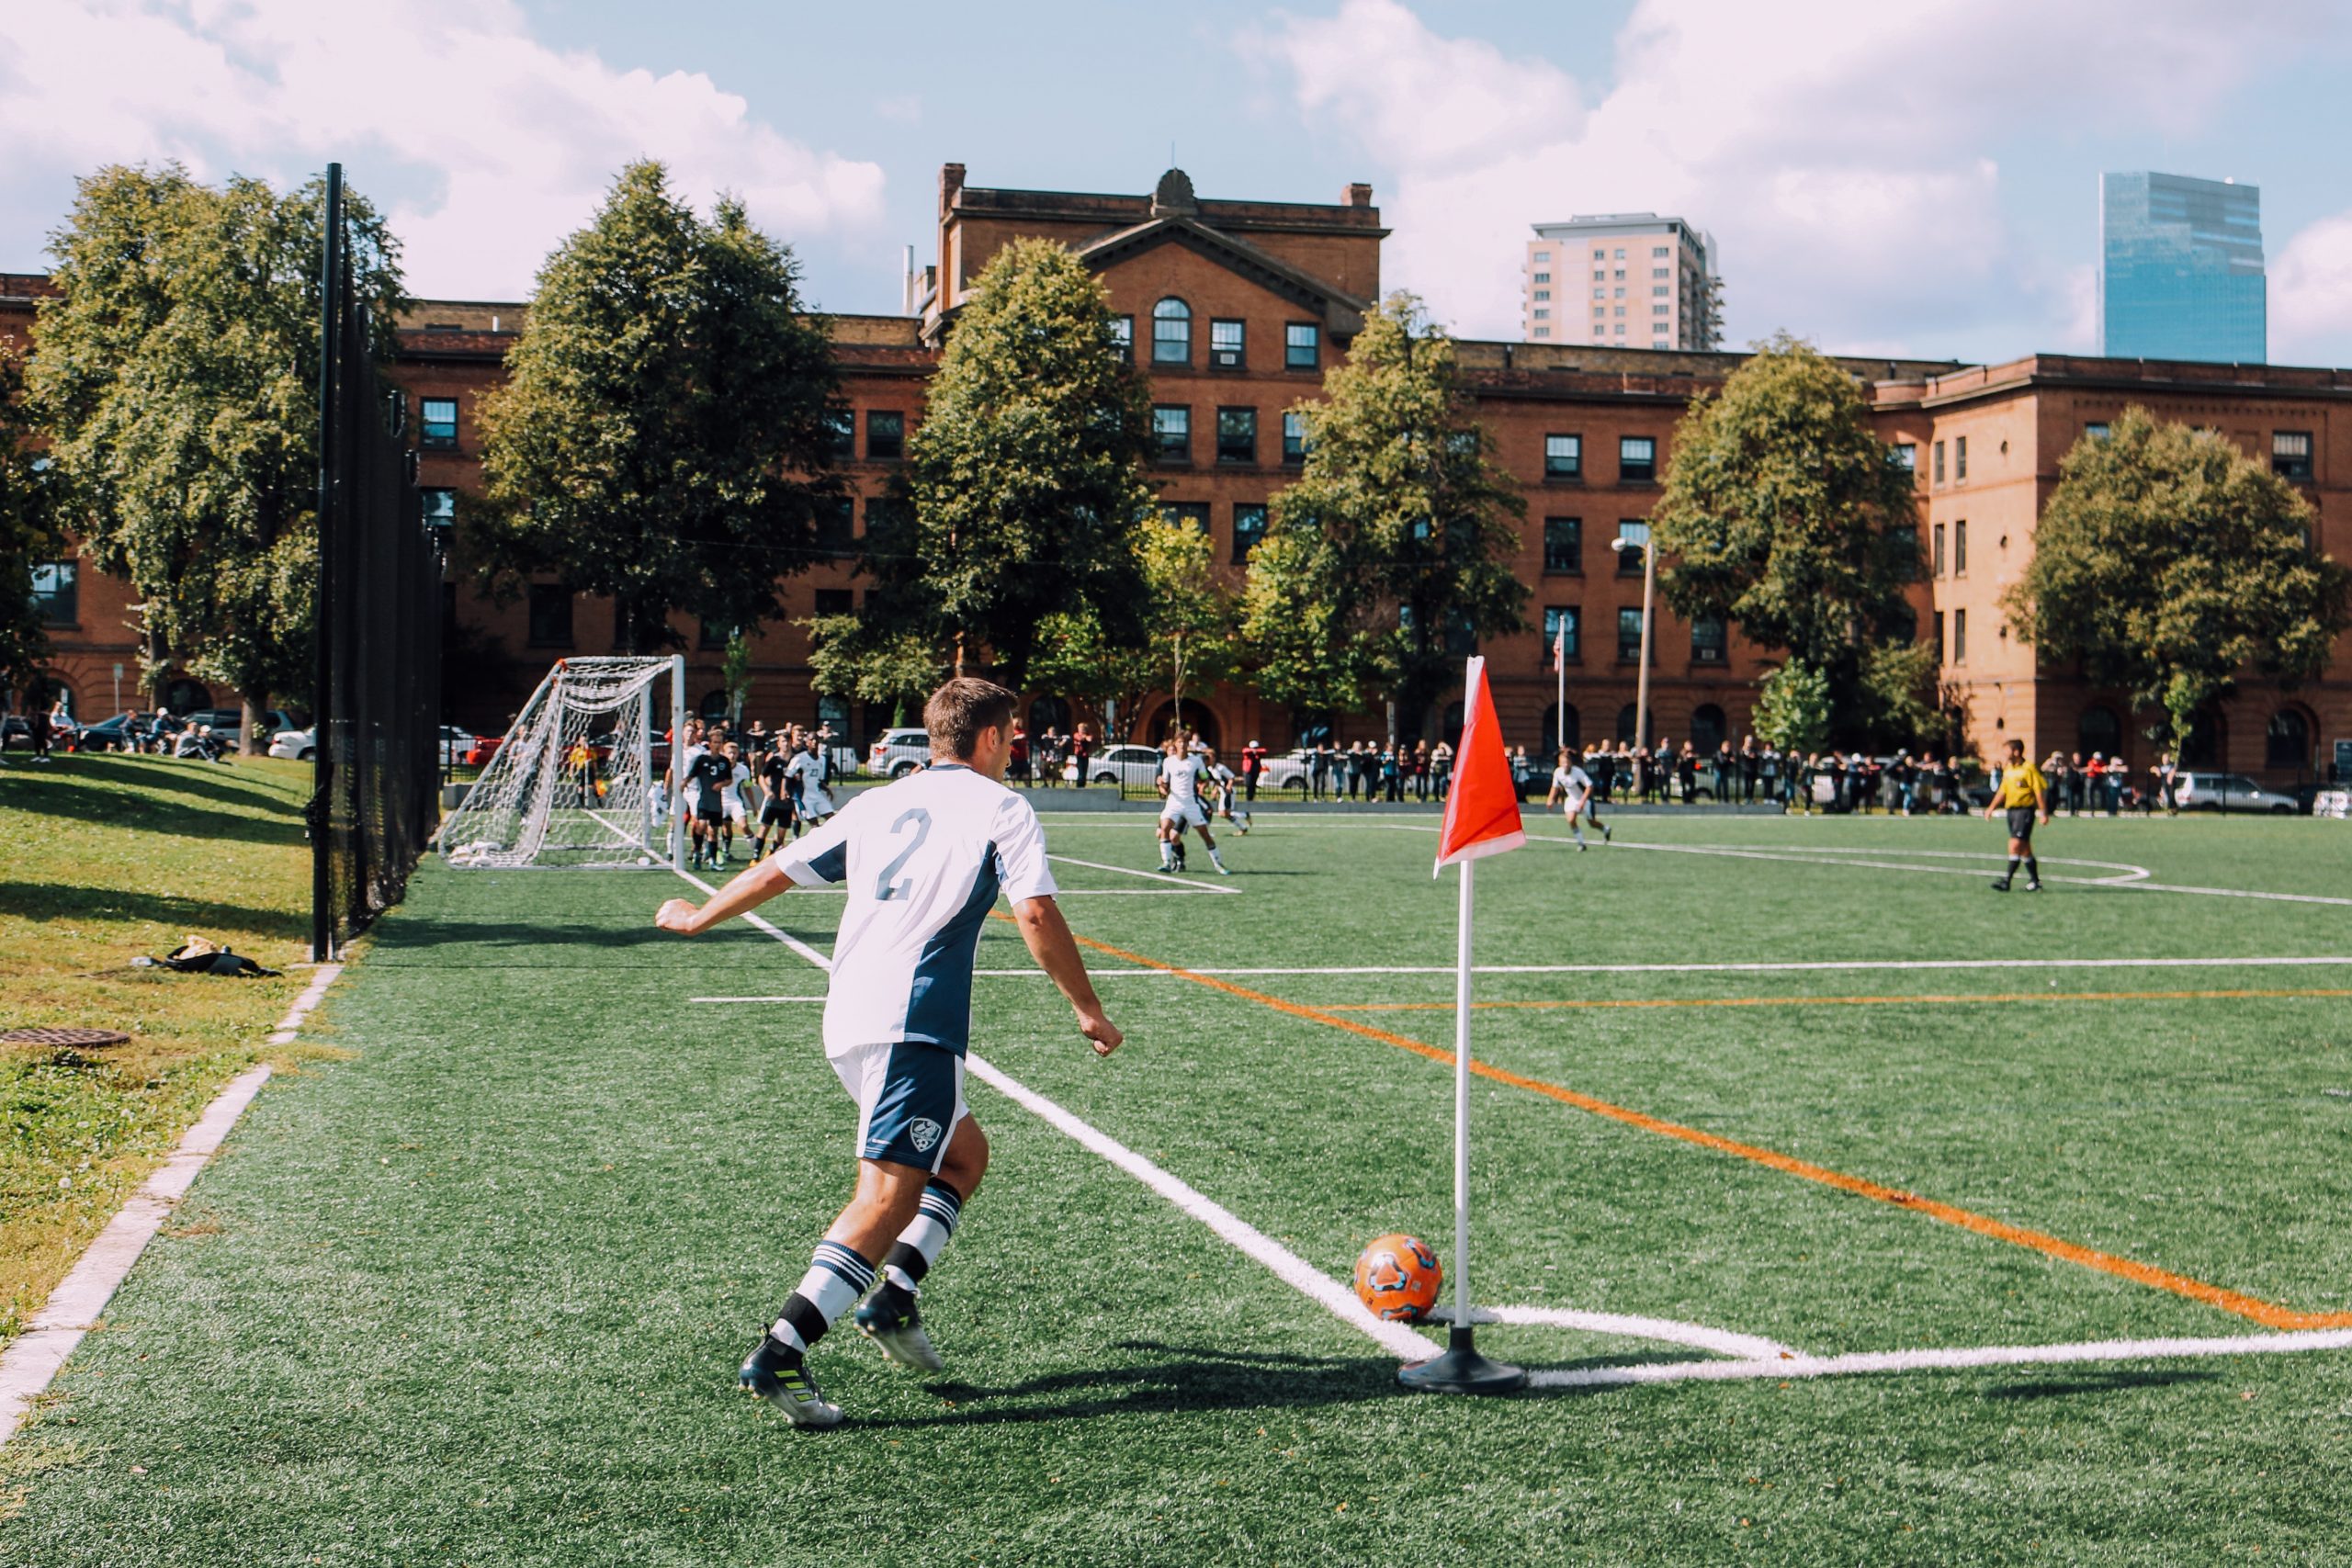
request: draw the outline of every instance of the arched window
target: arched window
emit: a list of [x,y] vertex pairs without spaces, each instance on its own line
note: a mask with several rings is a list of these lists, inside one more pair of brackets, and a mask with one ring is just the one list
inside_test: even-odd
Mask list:
[[2226,754],[2225,731],[2219,714],[2209,712],[2196,716],[2186,741],[2180,748],[2179,765],[2192,771],[2210,771],[2222,766],[2222,760]]
[[[47,711],[59,702],[63,702],[68,716],[79,716],[72,687],[62,675],[54,671],[42,671],[26,687],[24,710],[27,715]],[[0,707],[5,707],[6,692],[0,692]]]
[[1637,718],[1635,704],[1628,704],[1620,709],[1615,728],[1615,739],[1629,744],[1634,743]]
[[2103,705],[2095,705],[2085,709],[2078,719],[2077,748],[2086,757],[2094,752],[2112,758],[2120,753],[2122,736],[2121,723],[2114,710]]
[[1171,297],[1159,300],[1153,309],[1153,340],[1152,359],[1155,364],[1190,365],[1192,312],[1184,301]]
[[729,694],[723,687],[707,693],[702,698],[697,707],[698,715],[707,721],[724,719],[729,716]]
[[165,686],[164,706],[176,716],[183,716],[212,705],[209,689],[204,684],[190,678],[181,677],[173,680]]
[[1581,745],[1580,718],[1575,704],[1567,705],[1564,710],[1557,703],[1545,707],[1539,735],[1529,748],[1530,755],[1537,757],[1550,756],[1562,745],[1578,749]]
[[2309,722],[2302,712],[2294,708],[2280,708],[2270,716],[2266,732],[2265,766],[2273,769],[2304,770],[2312,761]]
[[1694,750],[1702,756],[1711,756],[1725,737],[1725,716],[1719,705],[1705,703],[1694,710],[1690,726],[1690,739]]
[[1027,727],[1032,735],[1042,735],[1049,730],[1064,734],[1069,732],[1072,721],[1069,702],[1055,696],[1039,696],[1032,701],[1028,712]]

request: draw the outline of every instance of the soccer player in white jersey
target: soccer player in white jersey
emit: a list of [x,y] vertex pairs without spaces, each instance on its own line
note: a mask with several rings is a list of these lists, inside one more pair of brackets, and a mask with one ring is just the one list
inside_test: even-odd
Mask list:
[[1187,826],[1197,830],[1218,874],[1230,875],[1210,832],[1207,817],[1200,801],[1200,787],[1206,772],[1201,756],[1191,753],[1184,735],[1180,731],[1170,739],[1155,781],[1164,804],[1157,827],[1163,871],[1182,870],[1182,837]]
[[655,918],[661,929],[691,936],[753,908],[791,886],[842,884],[849,897],[833,953],[823,1025],[826,1055],[860,1110],[855,1193],[816,1247],[810,1267],[743,1365],[739,1382],[802,1427],[833,1427],[842,1416],[809,1379],[805,1354],[836,1319],[881,1281],[855,1321],[891,1361],[933,1371],[944,1365],[922,1326],[916,1298],[987,1168],[989,1145],[962,1099],[974,955],[979,931],[1001,892],[1033,955],[1074,1009],[1080,1032],[1106,1057],[1123,1040],[1102,1007],[1057,902],[1041,829],[1026,798],[1003,785],[1015,695],[986,681],[958,677],[933,693],[924,709],[932,764],[902,780],[860,794],[825,825],[741,873],[700,908],[683,898],[665,902]]
[[824,764],[815,738],[811,736],[793,757],[788,765],[789,776],[797,780],[801,817],[805,827],[820,823],[836,813],[836,808],[823,785]]
[[1238,785],[1234,772],[1221,761],[1214,747],[1203,747],[1200,753],[1204,761],[1206,775],[1216,794],[1218,814],[1235,826],[1237,831],[1246,836],[1251,827],[1251,815],[1245,805],[1239,805]]
[[1556,764],[1545,807],[1564,806],[1565,813],[1571,825],[1573,839],[1581,852],[1589,848],[1583,836],[1582,820],[1589,813],[1607,841],[1612,837],[1610,828],[1600,822],[1592,806],[1593,783],[1568,749],[1563,748],[1556,754]]

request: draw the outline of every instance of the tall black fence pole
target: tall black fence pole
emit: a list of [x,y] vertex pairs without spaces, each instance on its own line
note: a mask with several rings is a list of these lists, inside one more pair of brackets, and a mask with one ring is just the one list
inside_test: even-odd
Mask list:
[[322,283],[319,386],[319,469],[316,515],[317,563],[313,708],[314,792],[309,815],[313,862],[311,957],[320,963],[333,959],[336,927],[331,817],[336,760],[334,733],[332,644],[338,525],[337,460],[344,283],[343,170],[338,163],[327,167]]

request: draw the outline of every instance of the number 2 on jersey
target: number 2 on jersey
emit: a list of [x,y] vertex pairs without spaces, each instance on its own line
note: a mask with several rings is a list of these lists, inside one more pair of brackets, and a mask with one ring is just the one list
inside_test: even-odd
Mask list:
[[891,826],[891,838],[898,838],[911,822],[914,826],[914,836],[882,869],[877,877],[875,896],[877,901],[888,901],[907,897],[912,889],[912,877],[893,881],[907,862],[923,843],[931,829],[932,819],[927,808],[912,807],[902,813]]

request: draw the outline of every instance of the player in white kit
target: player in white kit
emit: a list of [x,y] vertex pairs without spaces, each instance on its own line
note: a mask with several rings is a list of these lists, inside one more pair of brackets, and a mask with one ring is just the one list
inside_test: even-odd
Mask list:
[[1182,837],[1187,826],[1197,830],[1218,874],[1230,875],[1210,831],[1199,793],[1207,771],[1200,756],[1192,753],[1182,732],[1170,739],[1155,784],[1165,803],[1156,828],[1163,872],[1182,870]]
[[1589,848],[1583,836],[1582,818],[1588,814],[1602,832],[1605,843],[1611,840],[1611,829],[1600,822],[1592,805],[1593,783],[1566,748],[1557,751],[1556,764],[1545,807],[1562,806],[1571,825],[1574,840],[1581,852]]
[[1102,1009],[1057,904],[1041,829],[1025,797],[1003,785],[1015,695],[988,682],[958,677],[933,694],[923,712],[933,756],[928,768],[858,795],[830,821],[735,877],[703,907],[677,898],[661,907],[658,926],[693,936],[797,886],[842,885],[849,897],[833,952],[822,1032],[829,1061],[860,1109],[855,1194],[816,1247],[809,1269],[741,1368],[741,1386],[776,1405],[796,1426],[831,1427],[842,1418],[807,1374],[806,1351],[871,1288],[856,1325],[894,1362],[933,1371],[943,1366],[917,1313],[918,1288],[949,1240],[989,1162],[989,1144],[962,1098],[974,956],[979,931],[1001,893],[1033,955],[1074,1009],[1080,1032],[1104,1056],[1123,1040]]

